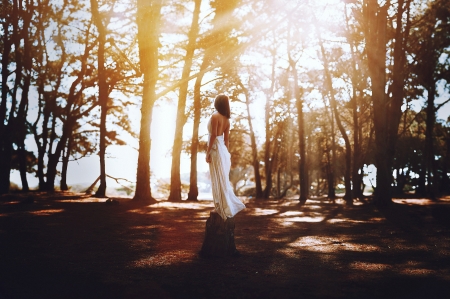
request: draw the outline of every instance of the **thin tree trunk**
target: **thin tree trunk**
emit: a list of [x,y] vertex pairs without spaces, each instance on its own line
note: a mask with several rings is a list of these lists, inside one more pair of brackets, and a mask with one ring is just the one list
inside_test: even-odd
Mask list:
[[100,161],[100,185],[95,195],[97,197],[106,197],[106,165],[105,161],[106,145],[106,119],[108,107],[108,85],[106,81],[105,64],[105,54],[106,32],[104,21],[99,12],[98,1],[94,0],[91,0],[91,10],[93,19],[98,31],[98,70],[99,100],[101,110],[100,123],[99,157]]
[[[188,200],[192,200],[193,201],[197,200],[198,195],[197,176],[197,164],[198,146],[199,130],[201,111],[201,95],[200,90],[201,86],[201,82],[203,78],[203,73],[197,77],[194,87],[194,113],[193,132],[191,144],[191,153],[190,176],[190,184],[188,196]],[[205,60],[207,59],[206,54],[200,69],[205,68],[207,64]]]
[[287,52],[289,60],[289,66],[293,75],[294,83],[294,94],[296,102],[298,126],[299,150],[299,170],[300,190],[300,194],[299,201],[300,205],[304,205],[309,195],[309,187],[308,182],[309,182],[307,165],[306,148],[305,123],[304,119],[303,106],[302,93],[300,87],[298,83],[298,74],[296,68],[296,62],[292,59],[291,54],[291,33],[290,35],[291,27],[291,23],[289,20],[288,29]]
[[[279,168],[280,163],[279,154],[280,145],[278,141],[280,135],[282,130],[282,124],[279,124],[273,140],[274,140],[273,151],[272,150],[271,163],[271,167],[272,171]],[[276,193],[277,194],[275,194],[278,199],[279,192],[278,189]],[[272,193],[272,187],[270,191],[269,189],[269,197]],[[276,180],[277,185],[277,189],[278,187],[278,180]],[[271,175],[272,177],[272,173],[271,171]]]
[[55,191],[55,181],[57,173],[57,166],[59,162],[61,154],[64,149],[67,142],[68,137],[73,127],[72,123],[73,121],[71,118],[66,120],[63,127],[63,132],[56,146],[54,154],[50,150],[48,154],[47,176],[47,180],[46,184],[45,191]]
[[[195,6],[190,30],[188,36],[189,41],[187,46],[184,65],[181,79],[183,83],[180,87],[176,123],[175,133],[172,151],[171,180],[169,201],[181,201],[181,187],[180,170],[181,154],[183,138],[183,128],[187,120],[187,117],[185,111],[189,81],[186,80],[190,75],[193,60],[194,52],[196,48],[196,41],[199,30],[199,19],[201,0],[195,0]],[[197,188],[197,195],[189,193],[188,199],[193,200],[197,200],[198,192]],[[195,164],[197,161],[197,157],[195,157]]]
[[[362,176],[358,172],[361,167],[360,159],[361,155],[360,150],[360,141],[359,137],[360,127],[359,123],[358,102],[358,95],[357,91],[358,87],[357,78],[356,52],[354,42],[350,37],[348,40],[350,45],[352,69],[351,79],[352,85],[352,96],[351,101],[353,121],[353,141],[354,145],[353,152],[352,177],[352,197],[354,198],[363,199],[363,195],[361,189]],[[350,36],[349,19],[347,15],[347,5],[345,4],[345,8],[346,28],[349,36]]]
[[353,141],[354,145],[353,152],[352,178],[352,182],[353,198],[363,199],[363,196],[361,190],[361,181],[362,177],[358,172],[361,167],[360,162],[360,158],[361,154],[360,152],[359,129],[359,117],[356,91],[354,90],[353,94],[352,105],[353,127]]
[[[83,57],[81,61],[81,67],[76,78],[72,83],[70,87],[66,105],[64,108],[63,114],[67,116],[62,127],[62,133],[57,143],[56,143],[57,136],[56,131],[56,117],[53,113],[52,121],[52,125],[50,137],[48,153],[47,175],[47,180],[45,186],[45,191],[54,191],[55,187],[55,181],[57,173],[57,166],[60,161],[61,154],[66,146],[67,141],[72,132],[79,115],[73,113],[73,107],[76,99],[80,97],[85,88],[91,87],[85,84],[81,84],[84,78],[87,70],[87,65],[88,57],[93,46],[88,44],[89,38],[89,31],[86,31],[85,44]],[[61,43],[60,46],[64,54],[64,45]],[[53,151],[53,144],[57,144],[54,153]],[[51,103],[55,105],[56,101]],[[96,106],[93,106],[88,109],[91,109]],[[58,92],[55,89],[55,94]],[[81,85],[81,86],[77,91],[77,89]],[[56,108],[53,105],[52,108]]]
[[26,192],[29,191],[29,187],[27,179],[27,152],[25,146],[25,139],[27,135],[27,121],[26,116],[27,116],[29,100],[28,97],[31,81],[32,61],[31,48],[29,34],[30,34],[29,30],[33,8],[31,4],[27,7],[27,11],[23,11],[23,23],[22,30],[24,39],[23,46],[23,54],[18,57],[21,61],[21,69],[16,70],[16,76],[18,71],[22,73],[22,68],[25,72],[25,76],[21,75],[20,78],[23,78],[21,99],[17,113],[17,120],[16,129],[18,132],[17,137],[19,168],[22,185],[22,191]]
[[326,113],[328,120],[331,125],[331,134],[330,132],[331,140],[331,146],[329,146],[328,141],[328,135],[327,126],[324,126],[324,130],[326,138],[326,145],[327,167],[327,177],[328,197],[334,204],[336,196],[335,193],[335,175],[334,175],[336,167],[336,158],[335,130],[333,112],[330,108],[330,112],[328,112],[328,106],[326,103],[325,97],[323,94],[325,109],[326,109]]
[[[33,130],[34,136],[38,149],[37,175],[39,180],[39,190],[43,191],[47,190],[47,180],[44,171],[45,167],[44,162],[48,147],[48,157],[52,152],[52,147],[55,136],[54,132],[55,124],[55,119],[54,114],[56,107],[56,101],[62,81],[62,72],[67,57],[64,45],[61,38],[61,31],[59,28],[58,33],[57,43],[61,50],[60,62],[58,66],[58,74],[54,74],[57,79],[51,92],[45,92],[45,79],[38,80],[39,108],[43,115],[42,129],[42,133],[38,134],[37,126],[39,122],[40,112],[33,126]],[[38,57],[41,66],[45,65],[46,67],[42,67],[40,76],[45,77],[50,70],[48,65],[50,65],[48,55],[44,54],[46,51],[42,51]],[[38,41],[39,39],[39,49],[46,49],[46,44],[45,27],[38,23],[39,27]],[[52,113],[53,113],[51,133],[49,131],[49,125]],[[46,60],[44,64],[44,56]],[[52,140],[49,142],[49,137]]]
[[265,168],[266,186],[263,192],[263,198],[269,199],[272,187],[272,162],[270,158],[271,131],[270,126],[270,107],[271,99],[274,95],[275,79],[276,50],[271,50],[272,58],[272,64],[271,79],[270,96],[266,96],[265,111],[265,154],[264,158]]
[[2,23],[3,27],[2,46],[3,46],[2,53],[2,71],[1,69],[2,76],[0,114],[0,136],[0,194],[4,194],[9,192],[10,182],[11,163],[12,151],[12,141],[10,137],[10,132],[6,128],[5,120],[6,118],[7,105],[9,88],[8,85],[8,79],[10,71],[8,68],[10,61],[10,55],[13,43],[9,34],[9,25],[14,22],[14,15],[18,15],[13,13],[12,22],[8,22],[9,17]]
[[[33,127],[33,131],[35,138],[36,143],[38,146],[38,155],[37,170],[37,174],[39,182],[39,190],[42,191],[46,189],[46,183],[44,171],[44,160],[48,143],[48,125],[50,118],[50,101],[45,101],[45,99],[40,99],[42,107],[44,106],[42,110],[43,116],[42,129],[42,133],[40,138],[37,131],[37,127],[39,119],[36,120]],[[46,97],[43,91],[44,87],[40,84],[39,89],[41,89],[40,94],[40,98],[41,96]],[[42,143],[38,139],[42,139]]]
[[[24,48],[23,65],[26,73],[22,87],[22,96],[17,115],[19,135],[18,133],[18,151],[19,167],[22,185],[22,191],[29,192],[29,185],[27,179],[27,152],[25,146],[25,139],[28,133],[26,116],[27,116],[29,101],[28,96],[31,83],[32,59],[30,44],[30,40],[24,40]],[[31,19],[31,14],[29,11],[26,13],[26,17],[24,21],[24,26],[23,30],[27,33],[26,36],[28,37],[29,26]],[[31,6],[28,10],[32,10]]]
[[162,1],[158,0],[150,2],[143,0],[137,0],[137,14],[138,36],[140,64],[141,70],[144,76],[144,81],[141,110],[141,115],[139,145],[136,186],[136,191],[133,200],[152,202],[157,202],[151,195],[150,180],[150,153],[151,147],[150,128],[152,120],[152,113],[155,101],[156,101],[155,92],[158,75],[158,60],[159,32]]
[[436,168],[436,164],[435,160],[433,139],[434,127],[436,120],[434,100],[435,100],[435,84],[431,84],[428,88],[428,95],[426,111],[426,124],[425,147],[425,153],[424,157],[426,169],[427,177],[427,193],[430,199],[436,200],[437,196],[436,184],[437,184],[435,168]]
[[327,160],[326,165],[327,185],[328,194],[328,198],[333,202],[335,201],[334,184],[334,179],[332,171],[332,162],[330,152],[330,148],[328,145],[327,136],[325,137],[326,141],[326,156]]
[[295,97],[298,116],[298,127],[299,149],[299,168],[300,190],[300,194],[299,201],[301,205],[304,205],[309,195],[308,176],[308,171],[306,161],[306,145],[305,126],[303,110],[303,103],[302,96],[298,82],[298,76],[297,71],[295,67],[295,63],[290,59],[290,65],[294,78],[294,93]]
[[68,137],[65,153],[63,153],[61,176],[60,187],[61,191],[66,191],[69,189],[67,183],[67,173],[69,160],[72,147],[72,143],[73,135],[71,131],[69,138]]
[[319,30],[317,30],[322,57],[324,65],[325,80],[330,100],[331,107],[333,110],[338,128],[344,140],[346,149],[345,154],[345,170],[344,175],[345,193],[344,198],[347,205],[353,205],[351,182],[351,171],[352,159],[351,161],[352,153],[349,138],[343,125],[340,119],[340,116],[337,109],[337,105],[335,97],[335,92],[332,85],[332,80],[331,75],[329,69],[329,65],[328,58],[326,54],[322,39]]
[[263,198],[263,194],[259,166],[259,160],[257,154],[257,149],[256,140],[253,128],[252,120],[250,112],[250,102],[248,90],[241,82],[240,84],[244,91],[245,95],[245,101],[247,113],[247,119],[249,126],[251,143],[252,153],[252,162],[254,170],[255,183],[256,191],[256,198]]

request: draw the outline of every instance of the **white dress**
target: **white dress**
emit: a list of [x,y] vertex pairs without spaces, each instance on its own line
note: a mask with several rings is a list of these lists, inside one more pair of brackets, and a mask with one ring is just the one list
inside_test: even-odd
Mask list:
[[[210,151],[211,161],[209,164],[213,199],[215,208],[218,214],[225,220],[228,218],[234,217],[237,213],[245,208],[245,206],[235,195],[229,180],[229,175],[231,164],[231,156],[225,144],[223,135],[217,136]],[[211,119],[208,124],[208,131],[209,133],[208,146],[210,142],[212,128],[211,127]]]

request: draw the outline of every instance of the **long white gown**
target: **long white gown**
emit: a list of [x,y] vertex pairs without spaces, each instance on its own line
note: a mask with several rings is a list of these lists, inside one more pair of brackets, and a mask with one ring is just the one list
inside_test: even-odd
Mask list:
[[[228,218],[234,217],[237,213],[245,208],[245,206],[235,195],[229,180],[229,175],[231,164],[231,156],[224,142],[224,136],[222,135],[216,137],[216,138],[210,152],[211,158],[211,162],[209,163],[211,182],[214,205],[217,212],[222,218],[224,221]],[[209,135],[208,144],[209,146],[212,129],[211,126],[211,119],[208,123],[208,129]]]

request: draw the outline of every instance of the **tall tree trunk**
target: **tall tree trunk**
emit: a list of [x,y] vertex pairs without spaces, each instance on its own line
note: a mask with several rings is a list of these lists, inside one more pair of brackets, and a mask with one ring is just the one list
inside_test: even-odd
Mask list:
[[140,64],[141,71],[144,76],[144,81],[141,110],[141,115],[139,145],[136,186],[136,191],[133,200],[152,202],[157,202],[151,195],[150,180],[150,160],[151,140],[150,135],[151,131],[152,113],[156,99],[155,92],[158,75],[158,53],[162,0],[157,0],[153,1],[137,0],[137,14],[138,36]]
[[328,106],[325,99],[325,95],[323,95],[326,114],[328,120],[331,125],[330,132],[331,141],[331,145],[328,144],[328,135],[327,126],[324,126],[324,129],[326,141],[327,171],[327,179],[328,199],[335,203],[336,194],[335,196],[335,180],[336,158],[336,150],[335,131],[334,118],[332,108],[328,113]]
[[9,192],[10,182],[11,163],[12,151],[12,142],[10,133],[6,128],[5,120],[6,118],[8,95],[9,91],[8,82],[10,71],[8,67],[10,63],[10,55],[12,47],[12,40],[9,31],[10,24],[15,22],[14,20],[10,23],[9,20],[14,18],[14,15],[13,18],[6,18],[5,22],[2,22],[3,27],[2,42],[3,49],[2,50],[2,69],[1,71],[2,75],[1,92],[0,115],[0,188],[0,194],[4,194]]
[[[393,58],[394,63],[392,77],[392,83],[389,90],[392,96],[389,102],[389,112],[388,116],[389,120],[388,127],[388,146],[389,161],[391,169],[390,173],[392,178],[392,169],[394,161],[395,151],[398,138],[398,130],[402,114],[401,108],[404,102],[405,71],[406,59],[406,50],[410,27],[410,4],[412,0],[398,0],[398,9],[396,17],[397,26],[395,33],[395,40]],[[403,15],[406,9],[407,15],[405,29],[403,25]]]
[[392,203],[391,185],[392,183],[392,168],[396,144],[398,137],[398,129],[402,113],[401,108],[403,102],[405,74],[405,65],[406,61],[405,50],[409,33],[410,24],[409,13],[411,0],[406,1],[407,16],[406,27],[403,27],[403,14],[405,10],[404,0],[398,0],[395,39],[393,57],[394,67],[393,65],[392,82],[389,92],[393,95],[390,99],[385,93],[386,79],[386,44],[387,12],[390,6],[390,0],[382,7],[379,6],[376,0],[368,0],[365,11],[369,21],[366,33],[369,69],[372,85],[372,100],[373,104],[376,146],[377,185],[374,198],[376,204],[380,206],[386,206]]
[[436,200],[437,196],[437,182],[436,178],[437,174],[435,170],[436,166],[433,141],[434,127],[436,121],[435,108],[434,102],[435,98],[436,88],[434,82],[430,83],[428,89],[428,95],[426,111],[426,125],[425,146],[424,165],[426,166],[427,180],[427,193],[430,199]]
[[105,62],[105,54],[106,32],[105,24],[103,22],[103,18],[101,17],[99,12],[98,1],[94,0],[90,0],[91,6],[92,17],[99,33],[98,40],[98,74],[99,96],[99,102],[101,110],[100,123],[99,157],[100,161],[100,185],[95,195],[97,197],[106,197],[106,165],[105,161],[106,143],[106,119],[108,107],[108,85],[106,81]]
[[361,168],[361,149],[359,137],[359,117],[356,91],[353,95],[352,104],[353,128],[353,141],[354,145],[353,152],[352,177],[352,190],[353,198],[363,199],[363,195],[361,189],[362,179],[362,175],[358,172]]
[[[196,42],[199,30],[199,19],[201,0],[195,0],[195,6],[190,30],[188,36],[189,41],[186,50],[185,60],[181,80],[183,82],[180,86],[175,133],[172,151],[171,180],[169,201],[181,201],[181,187],[180,170],[181,154],[183,138],[183,128],[187,120],[187,117],[185,111],[189,81],[187,79],[190,75],[193,60],[194,52],[196,48]],[[197,188],[197,194],[193,194],[189,193],[188,198],[190,200],[197,200],[198,192]],[[197,161],[196,157],[195,157],[195,164]]]
[[296,102],[298,126],[299,150],[299,172],[300,190],[300,194],[299,201],[300,205],[304,205],[309,195],[309,183],[307,162],[306,151],[306,146],[305,125],[303,109],[303,102],[302,97],[303,95],[298,82],[298,75],[296,67],[297,62],[292,59],[291,52],[292,45],[291,44],[291,22],[289,19],[288,28],[287,49],[287,53],[289,61],[289,67],[291,72],[292,72],[294,84],[294,92],[293,92]]
[[265,111],[265,153],[264,157],[265,169],[266,184],[265,188],[263,192],[263,198],[269,199],[272,187],[272,162],[270,158],[271,131],[270,124],[270,114],[271,100],[274,96],[275,80],[276,49],[271,49],[272,59],[271,82],[270,92],[270,96],[266,96]]
[[[358,105],[358,92],[360,92],[359,87],[358,89],[357,62],[355,44],[351,38],[348,38],[349,46],[350,44],[352,71],[351,70],[352,95],[351,102],[353,122],[353,150],[352,179],[352,197],[355,198],[362,199],[363,195],[361,189],[362,179],[362,175],[358,173],[362,166],[360,162],[361,153],[360,144],[359,134],[360,130],[359,120]],[[351,36],[349,25],[349,19],[347,13],[347,5],[345,4],[345,10],[346,28],[348,36]]]
[[346,149],[345,154],[345,165],[344,178],[345,192],[344,199],[347,205],[353,205],[351,182],[351,171],[352,159],[351,161],[352,153],[349,138],[343,125],[341,121],[340,116],[337,109],[337,105],[335,97],[335,92],[332,85],[332,80],[331,75],[329,69],[329,63],[328,59],[319,30],[317,30],[318,37],[323,61],[324,65],[324,71],[326,84],[325,84],[328,90],[329,97],[332,110],[333,110],[338,128],[344,140]]
[[22,185],[22,191],[29,192],[29,187],[26,174],[27,174],[27,152],[25,146],[25,140],[28,132],[27,121],[27,116],[29,101],[28,97],[31,81],[32,64],[31,41],[29,37],[30,33],[29,29],[30,25],[33,8],[30,4],[24,14],[23,30],[25,38],[24,37],[23,56],[23,67],[26,73],[23,79],[21,100],[17,116],[18,124],[17,122],[19,132],[17,141],[18,149],[19,168]]
[[386,38],[387,14],[388,4],[382,7],[379,6],[376,0],[366,0],[365,15],[368,16],[368,23],[366,35],[369,74],[371,78],[372,88],[371,86],[374,115],[374,121],[376,145],[375,156],[377,172],[377,183],[374,198],[375,202],[380,206],[387,206],[392,202],[391,195],[392,170],[390,160],[393,158],[389,156],[388,131],[388,110],[389,101],[385,92],[386,80]]
[[305,126],[303,110],[303,103],[302,96],[298,82],[298,74],[294,64],[291,60],[290,66],[292,72],[294,76],[294,93],[295,97],[298,116],[298,128],[299,148],[299,152],[300,156],[299,161],[300,190],[300,196],[299,200],[301,205],[304,205],[309,195],[309,187],[308,182],[309,180],[308,175],[308,171],[306,161],[306,145]]
[[[197,200],[198,195],[197,176],[197,162],[198,146],[199,130],[201,111],[201,95],[200,90],[201,86],[201,82],[203,78],[203,73],[201,73],[196,79],[194,87],[194,113],[193,132],[191,144],[191,153],[190,176],[190,184],[188,196],[188,200]],[[205,61],[207,57],[205,57],[200,68],[201,72],[207,67],[207,63]]]
[[257,147],[256,140],[253,128],[252,120],[250,112],[250,102],[248,89],[240,82],[241,87],[244,91],[245,97],[245,101],[247,113],[247,119],[249,126],[251,143],[252,155],[252,162],[254,170],[255,183],[256,191],[256,198],[263,198],[263,194],[261,180],[259,165],[259,161],[257,153]]

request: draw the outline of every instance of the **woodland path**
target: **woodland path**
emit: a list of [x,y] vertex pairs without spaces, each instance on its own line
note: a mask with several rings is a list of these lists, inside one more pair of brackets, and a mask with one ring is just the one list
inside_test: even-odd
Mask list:
[[211,201],[171,203],[163,201],[150,206],[137,205],[128,199],[118,199],[119,204],[106,205],[105,200],[69,193],[42,194],[32,193],[25,195],[9,195],[0,197],[0,299],[31,298],[449,298],[450,290],[450,197],[435,203],[422,199],[399,199],[390,211],[380,211],[370,204],[347,207],[340,202],[332,204],[323,199],[309,199],[305,207],[300,207],[294,199],[264,201],[244,199],[248,208],[236,216],[236,246],[241,253],[240,257],[204,259],[198,255],[203,239],[205,222],[212,207]]

